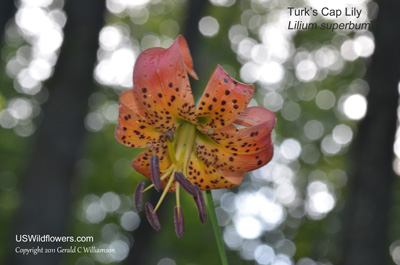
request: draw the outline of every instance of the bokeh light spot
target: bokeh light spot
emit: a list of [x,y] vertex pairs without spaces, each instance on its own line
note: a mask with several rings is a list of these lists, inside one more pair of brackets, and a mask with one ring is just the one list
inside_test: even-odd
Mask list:
[[207,37],[211,37],[215,36],[218,33],[219,29],[219,25],[218,21],[214,18],[210,16],[205,16],[207,17],[203,17],[199,22],[199,29],[202,34]]
[[365,115],[367,110],[367,103],[366,99],[363,95],[359,94],[355,94],[346,98],[343,104],[343,111],[345,115],[349,118],[353,120],[358,120],[362,119]]

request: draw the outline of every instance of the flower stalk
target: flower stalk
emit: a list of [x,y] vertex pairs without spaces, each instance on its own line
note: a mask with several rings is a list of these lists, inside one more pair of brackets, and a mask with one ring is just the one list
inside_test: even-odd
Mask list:
[[206,199],[206,205],[208,209],[210,218],[211,218],[212,224],[217,245],[221,260],[221,264],[224,265],[228,265],[228,261],[223,242],[222,236],[219,227],[215,210],[215,206],[213,200],[212,195],[210,190],[206,191],[202,191]]

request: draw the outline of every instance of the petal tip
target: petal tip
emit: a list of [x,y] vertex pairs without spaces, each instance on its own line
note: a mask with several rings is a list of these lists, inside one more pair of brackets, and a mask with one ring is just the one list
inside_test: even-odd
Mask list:
[[185,65],[186,70],[190,76],[194,78],[196,80],[198,80],[198,77],[193,68],[193,62],[189,47],[188,46],[186,39],[182,36],[184,35],[178,35],[173,45],[176,43],[179,45],[180,51],[181,54]]

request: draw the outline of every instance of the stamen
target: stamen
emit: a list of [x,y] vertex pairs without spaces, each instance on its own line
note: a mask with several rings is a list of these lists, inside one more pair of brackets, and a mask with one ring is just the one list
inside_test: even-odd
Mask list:
[[176,193],[175,191],[176,195],[176,202],[178,207],[180,207],[180,186],[179,182],[175,182],[175,187]]
[[137,186],[134,194],[135,204],[134,203],[136,211],[139,212],[143,210],[142,205],[143,191],[145,186],[145,182],[144,181],[140,181]]
[[199,217],[201,222],[204,223],[206,222],[206,211],[204,199],[203,195],[201,191],[197,185],[193,185],[196,191],[196,195],[194,197],[195,202],[199,212]]
[[145,210],[147,218],[150,224],[153,228],[154,230],[158,231],[162,228],[161,227],[157,214],[153,211],[153,207],[150,202],[146,202],[145,205]]
[[196,194],[195,188],[194,187],[186,177],[180,172],[175,172],[175,176],[174,176],[176,181],[182,186],[182,188],[192,196],[195,196]]
[[[161,204],[170,188],[170,186],[171,186],[174,179],[173,177],[169,177],[171,178],[169,179],[167,184],[159,200],[153,212],[155,213]],[[174,174],[176,172],[173,172],[173,176]]]
[[[165,173],[161,176],[160,180],[162,181],[171,174],[172,170],[172,167],[169,168],[169,169],[165,171]],[[150,185],[143,190],[143,193],[149,190],[154,187],[154,184],[152,184]]]
[[175,165],[173,164],[171,164],[170,167],[164,170],[160,170],[160,172],[166,173],[164,172],[172,171],[173,168],[175,168]]
[[150,161],[150,171],[151,179],[154,185],[154,187],[158,192],[162,189],[162,185],[160,177],[159,163],[159,159],[158,155],[152,155]]
[[180,238],[183,236],[184,232],[184,218],[182,208],[181,206],[175,206],[174,209],[174,217],[175,231],[178,238]]

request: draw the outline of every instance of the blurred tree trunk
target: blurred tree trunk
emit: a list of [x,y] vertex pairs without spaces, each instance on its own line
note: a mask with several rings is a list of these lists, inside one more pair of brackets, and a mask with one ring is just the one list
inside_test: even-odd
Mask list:
[[205,14],[206,7],[210,5],[208,0],[190,0],[187,8],[188,10],[187,15],[185,19],[184,28],[183,27],[184,32],[182,32],[187,42],[191,52],[191,54],[194,59],[199,56],[198,53],[199,49],[198,47],[200,44],[199,37],[201,36],[199,31],[198,26],[200,20]]
[[14,16],[16,8],[14,2],[14,0],[0,0],[0,43],[4,40],[4,36],[7,23],[9,20],[10,19]]
[[[133,232],[133,235],[135,242],[127,258],[125,259],[124,264],[128,265],[144,265],[149,264],[149,257],[151,258],[154,250],[151,245],[151,241],[155,239],[156,233],[148,223],[143,213],[142,216],[142,220],[139,227]],[[204,15],[203,13],[208,3],[208,0],[189,0],[187,8],[187,16],[184,23],[183,34],[189,46],[192,56],[195,57],[196,52],[198,49],[198,40],[199,34],[198,25],[200,18]],[[157,212],[160,219],[167,219],[160,216],[171,214],[171,219],[173,213],[165,211],[165,207],[161,207]],[[158,200],[159,196],[156,192],[152,192],[149,201],[153,202]]]
[[350,175],[350,185],[344,220],[342,259],[342,265],[369,265],[386,264],[389,255],[388,240],[388,230],[392,196],[392,186],[394,179],[394,173],[392,168],[393,158],[393,147],[396,129],[398,101],[399,97],[398,87],[400,76],[400,51],[398,47],[400,40],[400,28],[393,25],[400,25],[400,17],[397,12],[400,8],[400,2],[392,0],[383,0],[378,2],[379,6],[379,14],[374,26],[375,50],[367,76],[370,86],[370,90],[367,98],[368,102],[368,110],[366,115],[359,126],[357,140],[352,151],[353,161],[353,170]]
[[[36,135],[37,139],[28,163],[21,194],[21,203],[16,222],[15,234],[42,235],[66,235],[67,224],[70,219],[70,208],[72,200],[72,186],[74,179],[74,168],[79,157],[85,133],[84,118],[87,112],[88,99],[94,87],[93,73],[98,47],[98,35],[104,22],[105,0],[70,0],[66,2],[65,10],[68,18],[64,33],[65,38],[55,70],[54,75],[48,84],[49,90],[49,98],[43,109],[43,119]],[[12,253],[8,265],[55,265],[60,263],[61,258],[60,254],[25,255]],[[14,243],[26,249],[37,245],[52,248],[59,247],[61,243]]]

